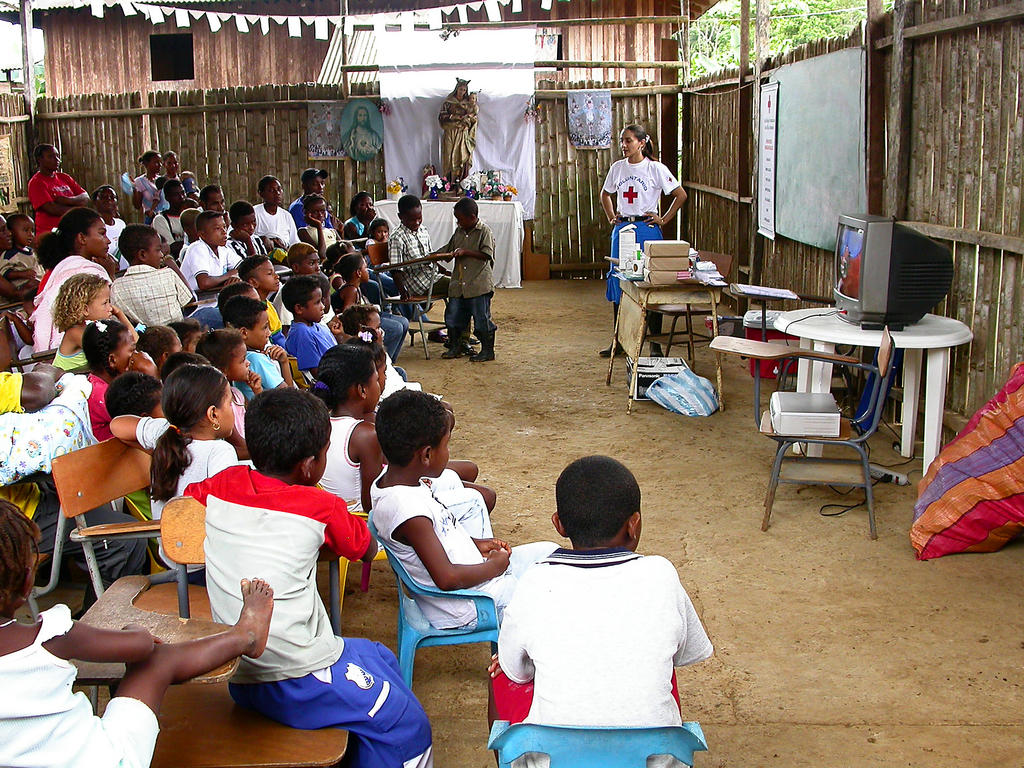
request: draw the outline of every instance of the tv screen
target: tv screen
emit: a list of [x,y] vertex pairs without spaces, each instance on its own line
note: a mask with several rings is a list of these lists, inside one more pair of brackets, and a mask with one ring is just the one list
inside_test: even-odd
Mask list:
[[842,294],[852,299],[860,299],[860,286],[863,260],[864,230],[847,224],[840,224],[838,233],[837,252],[838,263],[836,272],[837,276],[836,290]]

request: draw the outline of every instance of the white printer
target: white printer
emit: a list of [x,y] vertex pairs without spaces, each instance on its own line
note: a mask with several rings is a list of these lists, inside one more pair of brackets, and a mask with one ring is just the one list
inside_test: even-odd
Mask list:
[[810,393],[776,392],[771,395],[769,406],[772,427],[776,434],[785,435],[815,437],[838,437],[840,433],[840,413],[834,397],[831,393]]

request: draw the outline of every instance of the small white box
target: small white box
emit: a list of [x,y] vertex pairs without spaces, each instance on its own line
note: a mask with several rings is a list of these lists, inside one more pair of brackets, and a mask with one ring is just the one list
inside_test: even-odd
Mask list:
[[838,437],[840,433],[840,413],[832,393],[810,393],[776,392],[771,395],[769,407],[773,431],[780,435],[816,437]]
[[[630,396],[633,400],[649,400],[646,394],[648,387],[656,380],[662,376],[680,372],[688,368],[686,360],[682,358],[650,357],[639,357],[638,362],[638,369],[636,391],[631,391]],[[633,362],[627,355],[626,364],[627,381],[631,382]]]
[[634,270],[633,264],[636,260],[637,253],[636,232],[636,227],[632,224],[628,224],[620,229],[618,235],[618,251],[615,255],[619,260],[619,271],[624,275],[631,275]]

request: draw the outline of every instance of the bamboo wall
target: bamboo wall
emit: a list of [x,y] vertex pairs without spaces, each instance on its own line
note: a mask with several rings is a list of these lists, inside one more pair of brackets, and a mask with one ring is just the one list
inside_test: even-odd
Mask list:
[[[647,127],[657,151],[660,145],[657,128],[661,123],[661,96],[650,94],[621,96],[613,94],[612,103],[613,142],[611,148],[577,150],[569,144],[567,126],[567,102],[565,97],[537,100],[536,141],[537,188],[534,230],[537,249],[551,255],[552,272],[571,275],[593,273],[608,268],[605,259],[610,250],[610,228],[600,202],[600,189],[612,163],[621,158],[616,132],[627,124],[638,123]],[[644,85],[644,83],[597,83],[590,81],[565,84],[545,80],[538,90],[621,87],[625,85]]]
[[[90,191],[101,184],[117,184],[117,177],[126,170],[133,177],[142,172],[134,159],[149,147],[162,152],[172,149],[179,153],[182,168],[193,172],[201,184],[214,183],[222,185],[228,202],[240,199],[257,201],[256,184],[263,175],[277,175],[284,185],[287,203],[301,194],[299,177],[303,169],[314,165],[330,172],[326,194],[333,210],[347,218],[348,203],[355,191],[365,189],[382,197],[384,184],[383,155],[368,163],[339,160],[310,161],[306,155],[307,101],[340,99],[337,87],[308,85],[262,87],[151,93],[146,96],[146,114],[122,113],[126,109],[141,107],[142,94],[98,95],[40,99],[37,105],[37,131],[39,140],[53,143],[61,149],[64,170]],[[127,220],[139,220],[129,201],[122,198],[121,211]],[[355,96],[370,86],[354,86]]]
[[0,136],[11,136],[11,155],[13,170],[13,201],[18,207],[19,211],[31,214],[27,196],[27,182],[35,168],[28,164],[30,149],[27,145],[26,134],[27,119],[25,115],[25,102],[21,94],[0,94]]
[[[950,295],[933,311],[961,320],[973,329],[975,340],[953,351],[946,411],[962,415],[972,414],[1003,384],[1012,366],[1024,358],[1024,201],[1021,194],[1024,136],[1024,22],[1019,19],[982,24],[906,41],[911,52],[909,164],[906,221],[920,222],[934,239],[943,239],[953,252],[956,273]],[[683,105],[685,181],[717,189],[715,193],[688,188],[686,235],[699,247],[733,252],[749,265],[755,239],[747,226],[737,233],[737,207],[750,205],[735,201],[738,136],[742,135],[739,124],[736,71],[717,74],[689,84]],[[785,286],[804,294],[830,296],[834,269],[832,253],[778,236],[773,242],[763,238],[763,284]],[[992,0],[927,0],[913,5],[907,27],[946,20],[1008,5]],[[859,29],[846,40],[819,41],[765,64],[764,70],[863,43]],[[895,159],[889,156],[883,193],[896,183]],[[884,71],[886,113],[892,109],[894,94]],[[753,98],[753,88],[743,88],[743,98]],[[953,415],[948,424],[963,423]],[[751,169],[756,169],[756,155],[752,155]]]

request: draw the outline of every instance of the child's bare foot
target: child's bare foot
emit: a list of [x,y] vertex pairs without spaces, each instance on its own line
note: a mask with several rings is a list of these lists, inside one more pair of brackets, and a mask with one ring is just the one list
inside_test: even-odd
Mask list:
[[250,658],[259,657],[265,649],[268,637],[270,621],[273,610],[273,590],[268,583],[260,579],[242,579],[241,584],[243,607],[235,628],[249,634],[251,642],[243,653]]

